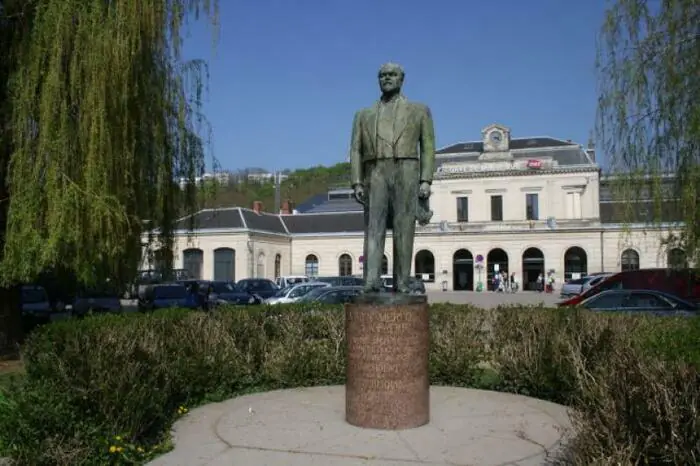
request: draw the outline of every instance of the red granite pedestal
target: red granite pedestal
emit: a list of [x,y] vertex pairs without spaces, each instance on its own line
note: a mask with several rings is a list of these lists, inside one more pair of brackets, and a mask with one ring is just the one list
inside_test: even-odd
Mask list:
[[427,424],[430,418],[428,361],[429,353],[429,314],[426,296],[400,295],[379,293],[362,295],[354,302],[345,306],[347,350],[346,414],[347,422],[358,427],[395,430],[415,428]]

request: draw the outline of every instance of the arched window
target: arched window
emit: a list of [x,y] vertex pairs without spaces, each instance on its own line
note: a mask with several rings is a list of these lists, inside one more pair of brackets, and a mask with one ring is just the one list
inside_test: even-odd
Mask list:
[[200,249],[194,248],[190,248],[183,251],[183,267],[187,272],[189,279],[202,279],[203,251]]
[[281,275],[281,256],[280,254],[276,254],[275,258],[274,269],[274,277],[275,279],[280,277]]
[[622,252],[621,259],[621,272],[637,270],[640,268],[639,263],[639,254],[635,250],[631,249],[627,249]]
[[343,254],[338,258],[339,266],[339,276],[352,276],[352,257],[348,254]]
[[312,254],[306,255],[305,264],[305,275],[309,277],[317,277],[319,269],[319,261],[317,257]]
[[669,268],[681,269],[688,268],[688,263],[687,256],[684,250],[678,248],[674,248],[669,251],[667,260]]
[[564,275],[565,281],[580,278],[587,276],[587,254],[581,247],[572,247],[566,250],[564,260],[565,266]]
[[265,278],[265,254],[261,252],[258,256],[257,261],[256,279],[257,278]]
[[227,281],[231,282],[235,281],[235,250],[230,248],[219,248],[214,251],[214,280],[219,281]]
[[414,261],[414,269],[416,277],[426,282],[435,282],[435,261],[434,256],[429,250],[420,250],[416,255]]

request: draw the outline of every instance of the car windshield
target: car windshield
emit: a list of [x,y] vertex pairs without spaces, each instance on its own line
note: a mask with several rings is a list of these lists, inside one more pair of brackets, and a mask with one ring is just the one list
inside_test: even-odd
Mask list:
[[232,293],[239,292],[235,284],[228,282],[214,282],[211,284],[211,288],[214,293],[221,294]]
[[273,297],[282,298],[280,297],[285,297],[289,291],[294,287],[290,286],[287,286],[287,287],[277,290]]
[[170,285],[168,286],[158,286],[154,287],[153,294],[155,299],[179,299],[187,297],[187,292],[185,287],[180,285]]
[[324,294],[329,290],[329,287],[318,287],[311,290],[303,296],[300,300],[301,301],[313,301]]
[[34,304],[44,302],[48,300],[46,292],[43,288],[22,288],[22,302],[29,304]]

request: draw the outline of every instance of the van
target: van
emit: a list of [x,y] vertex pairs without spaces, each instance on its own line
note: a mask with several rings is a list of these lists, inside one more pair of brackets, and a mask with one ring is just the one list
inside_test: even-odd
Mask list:
[[700,269],[680,269],[656,268],[654,269],[642,269],[617,273],[608,277],[597,285],[568,300],[558,303],[559,306],[575,306],[587,299],[603,291],[614,289],[650,290],[663,292],[674,295],[695,304],[700,304]]

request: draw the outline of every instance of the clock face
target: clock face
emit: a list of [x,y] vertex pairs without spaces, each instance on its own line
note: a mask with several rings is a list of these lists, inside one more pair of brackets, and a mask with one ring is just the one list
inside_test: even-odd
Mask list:
[[490,133],[490,140],[494,143],[498,143],[502,142],[503,138],[503,136],[501,132],[497,131],[494,131]]

